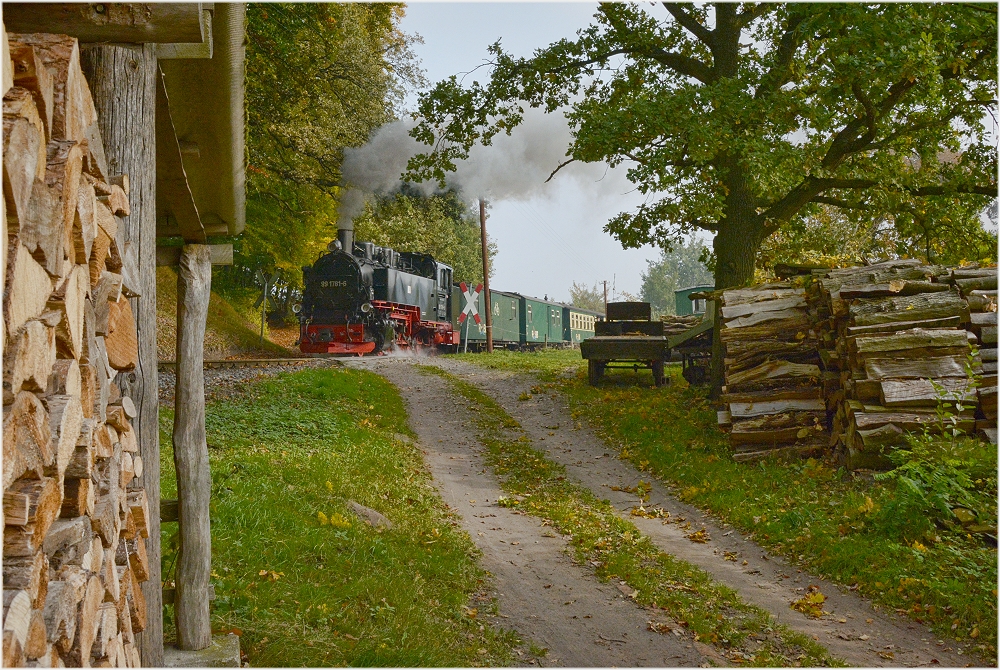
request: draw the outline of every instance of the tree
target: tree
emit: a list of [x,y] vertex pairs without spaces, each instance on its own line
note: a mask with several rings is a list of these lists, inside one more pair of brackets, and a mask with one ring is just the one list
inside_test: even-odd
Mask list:
[[573,306],[582,309],[586,309],[603,313],[605,309],[603,288],[596,282],[592,288],[588,288],[585,284],[579,284],[574,280],[569,290],[570,296],[570,301]]
[[800,222],[824,205],[837,208],[853,221],[891,219],[908,211],[946,211],[963,230],[978,226],[978,215],[996,194],[997,155],[985,134],[983,115],[996,109],[997,25],[995,4],[666,4],[662,21],[638,5],[601,4],[594,25],[523,58],[513,58],[497,43],[491,46],[490,83],[463,86],[455,76],[439,83],[419,101],[421,121],[412,134],[433,148],[409,163],[413,178],[441,180],[477,141],[487,145],[498,132],[509,132],[523,120],[524,104],[554,112],[566,109],[573,133],[568,160],[629,164],[628,177],[650,199],[636,210],[618,215],[605,226],[626,248],[652,243],[668,249],[693,228],[714,233],[715,283],[718,289],[751,281],[757,253],[765,239],[789,223]]
[[234,266],[217,271],[215,285],[224,291],[253,290],[255,271],[277,272],[292,285],[301,286],[301,266],[311,264],[335,236],[343,148],[365,145],[372,131],[400,114],[405,86],[419,86],[423,81],[410,48],[414,38],[399,31],[404,5],[387,3],[290,3],[284,4],[250,3],[247,8],[246,105],[247,120],[247,226],[242,238],[235,242]]
[[703,261],[708,256],[708,249],[701,241],[693,239],[688,242],[677,245],[670,251],[662,250],[659,261],[647,261],[647,270],[642,273],[641,297],[643,301],[649,302],[655,313],[672,315],[676,313],[675,291],[687,287],[712,283],[712,275]]

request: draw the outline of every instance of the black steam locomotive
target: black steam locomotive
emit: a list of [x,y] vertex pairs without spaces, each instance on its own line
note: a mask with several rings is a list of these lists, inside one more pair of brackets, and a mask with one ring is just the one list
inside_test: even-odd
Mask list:
[[303,268],[304,291],[300,313],[300,349],[304,353],[349,354],[360,355],[378,353],[392,347],[410,348],[422,346],[457,350],[460,335],[452,326],[452,268],[436,261],[428,254],[400,252],[368,242],[354,242],[352,232],[342,230],[340,236],[312,266]]

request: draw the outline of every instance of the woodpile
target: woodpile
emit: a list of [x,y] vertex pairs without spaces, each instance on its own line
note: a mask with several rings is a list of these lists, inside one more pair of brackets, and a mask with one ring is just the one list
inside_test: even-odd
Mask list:
[[150,525],[145,493],[134,480],[143,467],[131,421],[137,414],[132,399],[121,395],[114,378],[135,368],[137,357],[136,330],[122,268],[123,246],[115,216],[128,215],[128,181],[108,174],[91,94],[81,71],[77,41],[64,35],[9,35],[14,87],[5,92],[3,103],[4,199],[8,237],[3,300],[3,517],[3,660],[5,666],[139,666],[136,636],[146,625],[146,607],[139,583],[150,575],[145,543]]
[[664,335],[669,337],[683,333],[700,324],[702,320],[702,315],[688,315],[684,316],[668,315],[664,315],[659,318],[663,323]]
[[[974,433],[976,407],[979,401],[973,377],[982,372],[981,360],[972,347],[976,339],[965,327],[970,324],[970,302],[960,293],[965,271],[924,264],[916,260],[896,260],[869,266],[815,272],[807,294],[813,325],[819,339],[824,395],[832,417],[832,445],[847,467],[887,467],[886,452],[906,444],[906,433],[945,430],[938,409],[945,409],[953,416],[959,429]],[[978,287],[982,283],[978,275],[969,285]],[[984,299],[981,307],[989,309]]]
[[791,455],[819,455],[829,444],[827,416],[820,370],[817,338],[809,315],[804,289],[782,282],[749,288],[726,290],[720,296],[720,333],[724,354],[725,383],[722,399],[728,408],[719,413],[720,426],[728,430],[735,460],[750,460],[779,452]]
[[975,336],[982,367],[982,377],[977,388],[976,433],[995,445],[997,440],[997,267],[984,268],[974,267],[957,268],[951,271],[950,282],[968,302],[970,312],[969,331]]

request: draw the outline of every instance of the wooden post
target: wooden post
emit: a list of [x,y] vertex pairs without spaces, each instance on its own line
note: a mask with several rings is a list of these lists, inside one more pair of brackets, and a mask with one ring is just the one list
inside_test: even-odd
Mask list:
[[159,506],[160,488],[156,330],[156,163],[155,124],[157,64],[154,45],[124,45],[96,44],[81,46],[81,65],[91,89],[110,175],[130,175],[129,215],[122,219],[118,228],[118,248],[122,250],[123,274],[126,285],[141,296],[131,300],[137,329],[138,363],[134,371],[118,375],[116,379],[123,395],[131,398],[138,411],[132,428],[137,432],[140,454],[144,467],[139,482],[146,490],[150,522],[147,552],[149,559],[149,579],[141,586],[146,605],[147,626],[136,636],[143,666],[163,666],[162,593]]
[[607,281],[605,280],[603,281],[604,295],[604,301],[605,317],[606,319],[608,299],[607,292]]
[[211,542],[209,512],[211,481],[205,428],[204,373],[204,339],[211,286],[211,252],[207,245],[186,245],[181,255],[178,276],[175,412],[173,436],[174,456],[178,490],[180,548],[176,572],[176,589],[175,610],[179,647],[187,651],[207,648],[212,643],[209,603],[209,591],[211,564]]
[[487,353],[493,353],[492,315],[489,282],[489,262],[487,241],[486,226],[485,199],[480,198],[480,211],[481,237],[483,266],[484,305],[486,312],[486,341]]

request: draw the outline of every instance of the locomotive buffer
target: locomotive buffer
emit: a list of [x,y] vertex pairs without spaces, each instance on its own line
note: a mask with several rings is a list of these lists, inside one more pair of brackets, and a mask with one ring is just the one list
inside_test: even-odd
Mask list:
[[670,355],[670,347],[664,333],[664,324],[660,321],[652,321],[650,304],[645,302],[616,302],[607,304],[607,320],[595,322],[595,336],[580,343],[582,357],[588,361],[589,383],[595,386],[607,367],[616,367],[637,369],[641,367],[651,369],[656,387],[665,384],[664,366]]

